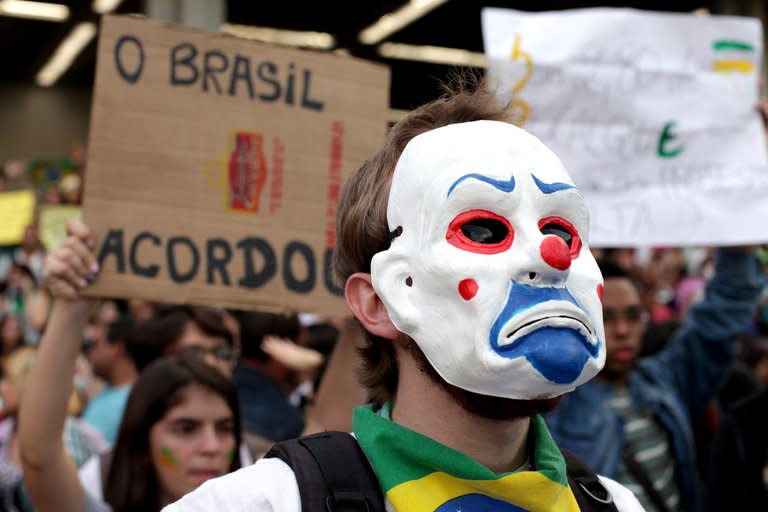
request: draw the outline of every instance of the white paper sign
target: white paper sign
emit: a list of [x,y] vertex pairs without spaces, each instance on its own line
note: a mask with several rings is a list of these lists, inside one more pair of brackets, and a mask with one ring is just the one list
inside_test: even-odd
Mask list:
[[484,8],[482,18],[489,79],[503,100],[514,98],[514,108],[520,124],[547,144],[563,161],[590,206],[592,217],[591,246],[687,245],[727,245],[768,241],[768,162],[764,129],[756,108],[762,48],[761,22],[750,18],[659,13],[607,8],[536,13]]

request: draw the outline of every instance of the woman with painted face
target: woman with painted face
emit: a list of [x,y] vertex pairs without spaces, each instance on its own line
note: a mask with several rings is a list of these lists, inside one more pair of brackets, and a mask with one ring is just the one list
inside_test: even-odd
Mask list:
[[156,511],[194,489],[205,481],[238,468],[240,464],[237,448],[240,441],[240,413],[235,389],[229,380],[194,354],[186,353],[158,360],[144,371],[135,384],[129,397],[108,473],[105,477],[103,500],[86,492],[80,483],[75,465],[63,449],[60,433],[66,413],[66,400],[71,390],[71,376],[79,349],[79,339],[91,304],[78,294],[98,269],[88,247],[91,234],[81,222],[73,222],[68,227],[69,237],[63,246],[50,255],[46,265],[49,288],[56,299],[47,330],[42,340],[37,362],[30,375],[20,413],[20,447],[26,483],[36,510],[43,512],[57,510],[98,512]]
[[[232,384],[217,371],[192,354],[186,353],[176,357],[162,358],[148,367],[138,380],[129,398],[114,451],[104,490],[105,501],[116,511],[141,510],[157,510],[163,505],[189,492],[205,481],[236,469],[240,466],[237,450],[240,439],[240,416],[236,392]],[[85,510],[107,510],[89,496],[85,496],[90,507]]]

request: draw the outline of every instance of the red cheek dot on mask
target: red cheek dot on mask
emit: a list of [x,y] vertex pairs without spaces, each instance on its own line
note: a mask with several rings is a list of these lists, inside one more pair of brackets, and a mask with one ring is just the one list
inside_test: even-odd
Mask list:
[[597,287],[597,294],[600,301],[602,304],[603,298],[603,294],[604,288],[602,284],[599,284]]
[[546,263],[552,267],[561,271],[569,268],[571,264],[571,260],[570,249],[567,244],[562,238],[553,235],[545,236],[540,247],[540,252],[541,256]]
[[475,297],[479,288],[477,282],[473,279],[464,279],[459,283],[458,287],[459,293],[463,299],[468,301]]

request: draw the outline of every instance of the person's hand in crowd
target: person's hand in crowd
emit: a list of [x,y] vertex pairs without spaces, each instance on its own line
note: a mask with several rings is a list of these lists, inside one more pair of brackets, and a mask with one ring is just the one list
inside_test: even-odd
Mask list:
[[55,299],[73,302],[81,298],[80,291],[89,285],[95,279],[99,269],[93,250],[93,240],[90,229],[81,220],[72,219],[67,222],[67,237],[64,243],[47,256],[44,272],[48,288]]
[[263,351],[282,364],[292,369],[299,371],[311,371],[316,369],[322,365],[323,361],[323,355],[314,350],[300,346],[291,340],[274,336],[266,336],[263,340],[261,346]]

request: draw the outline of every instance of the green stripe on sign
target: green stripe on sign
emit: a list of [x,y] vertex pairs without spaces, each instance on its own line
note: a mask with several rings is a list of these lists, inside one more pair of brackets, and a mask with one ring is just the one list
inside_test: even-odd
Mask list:
[[730,40],[718,40],[713,43],[713,47],[715,51],[727,51],[731,50],[738,51],[755,52],[754,46],[750,44],[742,41]]

